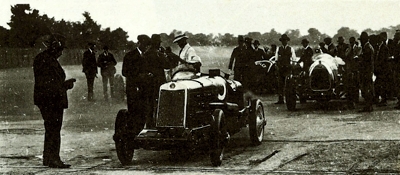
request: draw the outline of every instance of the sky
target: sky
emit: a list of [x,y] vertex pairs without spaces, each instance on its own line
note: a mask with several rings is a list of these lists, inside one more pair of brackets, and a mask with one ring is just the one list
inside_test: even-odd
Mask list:
[[45,14],[58,20],[62,19],[73,22],[84,21],[83,13],[87,11],[96,22],[104,28],[109,28],[113,30],[119,27],[128,32],[129,40],[136,42],[136,36],[140,34],[169,33],[175,29],[185,32],[210,34],[229,33],[236,35],[252,32],[264,33],[274,29],[281,34],[290,29],[299,29],[302,36],[308,34],[308,28],[316,28],[322,33],[332,36],[342,27],[348,27],[361,32],[368,28],[375,30],[400,24],[400,0],[90,0],[31,0],[27,1],[13,0],[2,0],[0,8],[0,26],[10,28],[7,24],[11,18],[11,6],[18,4],[30,4],[31,9],[37,9],[41,15]]

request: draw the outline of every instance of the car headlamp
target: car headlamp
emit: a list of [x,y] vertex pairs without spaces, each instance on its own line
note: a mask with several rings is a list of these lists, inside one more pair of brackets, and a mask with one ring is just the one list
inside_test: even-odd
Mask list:
[[171,83],[169,87],[172,89],[174,89],[176,87],[175,83]]

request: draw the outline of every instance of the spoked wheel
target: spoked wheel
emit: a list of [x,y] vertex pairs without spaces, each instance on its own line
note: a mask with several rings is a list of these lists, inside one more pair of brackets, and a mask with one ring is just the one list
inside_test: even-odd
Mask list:
[[230,138],[230,136],[228,132],[225,124],[224,113],[221,109],[217,109],[213,112],[213,116],[214,120],[211,124],[210,137],[210,156],[211,162],[213,166],[220,166],[222,162],[224,152],[226,144],[227,144]]
[[262,142],[264,134],[264,130],[266,123],[263,106],[260,100],[257,99],[252,101],[251,112],[249,118],[249,131],[251,142],[255,145],[260,145]]
[[126,118],[128,114],[128,110],[120,110],[117,115],[115,125],[115,133],[113,137],[115,144],[116,148],[117,156],[122,165],[128,165],[131,163],[133,156],[134,152],[133,145],[133,140],[129,140],[126,136],[126,130],[127,126],[126,123]]

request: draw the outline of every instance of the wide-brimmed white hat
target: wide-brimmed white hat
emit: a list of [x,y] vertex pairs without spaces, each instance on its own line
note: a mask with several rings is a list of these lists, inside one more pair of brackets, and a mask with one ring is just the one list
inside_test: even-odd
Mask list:
[[188,38],[183,32],[179,31],[178,31],[174,33],[175,39],[174,37],[173,43],[175,43],[180,40],[184,38]]

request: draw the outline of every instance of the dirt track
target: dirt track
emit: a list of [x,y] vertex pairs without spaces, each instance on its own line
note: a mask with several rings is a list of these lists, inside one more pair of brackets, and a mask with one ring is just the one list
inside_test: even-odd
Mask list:
[[[44,132],[43,123],[39,111],[32,104],[30,92],[32,87],[29,81],[19,93],[26,96],[10,99],[22,105],[2,106],[1,110],[7,108],[0,117],[0,173],[17,174],[151,174],[159,173],[176,174],[290,174],[319,174],[323,173],[338,174],[354,173],[359,174],[376,172],[385,173],[400,173],[399,161],[400,121],[400,111],[393,110],[395,101],[389,101],[389,106],[375,109],[374,113],[358,113],[354,110],[346,110],[342,101],[333,101],[324,106],[313,102],[298,105],[298,111],[292,112],[287,111],[285,105],[273,105],[277,98],[273,95],[264,95],[259,97],[263,102],[268,122],[263,143],[256,147],[251,146],[246,128],[232,137],[221,167],[212,168],[207,154],[203,152],[172,154],[168,151],[136,150],[132,166],[122,167],[117,159],[114,144],[112,139],[115,117],[119,109],[126,108],[126,103],[105,102],[98,95],[96,103],[88,103],[85,98],[85,79],[75,66],[66,66],[67,77],[74,77],[78,80],[73,90],[69,92],[70,106],[65,112],[62,134],[61,157],[67,162],[72,164],[72,168],[63,170],[47,168],[41,165],[41,160]],[[12,82],[3,83],[3,92],[20,81],[15,81],[11,78]],[[102,90],[100,80],[96,79],[95,94],[101,94]],[[362,104],[356,106],[361,108]]]
[[[107,104],[111,110],[100,111],[95,114],[81,113],[71,108],[66,111],[64,126],[62,132],[62,158],[73,165],[71,169],[65,170],[50,169],[41,166],[41,155],[44,131],[40,115],[30,118],[35,120],[5,121],[0,122],[0,132],[1,147],[0,164],[2,173],[27,173],[50,174],[56,173],[75,174],[89,173],[102,174],[107,174],[140,172],[145,174],[160,173],[184,173],[197,174],[202,172],[209,174],[263,174],[268,172],[283,173],[326,173],[330,172],[337,174],[352,172],[356,173],[373,172],[385,172],[396,173],[400,172],[399,161],[400,120],[399,111],[389,109],[394,106],[394,101],[384,110],[378,109],[370,114],[359,114],[354,111],[344,111],[333,109],[317,110],[315,102],[299,106],[300,110],[295,112],[288,112],[284,105],[274,105],[275,96],[262,96],[268,121],[263,144],[256,147],[251,146],[248,138],[247,129],[235,135],[230,144],[221,167],[215,168],[211,167],[207,154],[203,152],[197,152],[192,155],[179,154],[174,156],[167,151],[159,151],[139,150],[135,152],[133,165],[126,167],[121,167],[117,158],[112,138],[113,130],[113,121],[117,110],[124,107],[124,104],[116,104],[99,101],[94,104],[83,101],[79,104],[85,105],[87,111],[92,111]],[[330,105],[340,108],[340,102],[332,102]]]

